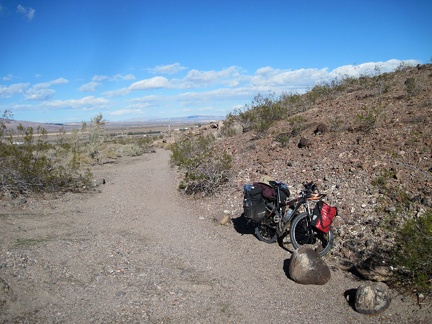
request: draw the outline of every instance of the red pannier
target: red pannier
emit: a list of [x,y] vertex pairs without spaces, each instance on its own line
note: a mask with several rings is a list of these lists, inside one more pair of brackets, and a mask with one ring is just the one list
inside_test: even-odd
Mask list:
[[321,200],[317,202],[313,211],[311,225],[320,231],[324,233],[328,233],[330,229],[334,217],[338,215],[337,207],[329,205]]

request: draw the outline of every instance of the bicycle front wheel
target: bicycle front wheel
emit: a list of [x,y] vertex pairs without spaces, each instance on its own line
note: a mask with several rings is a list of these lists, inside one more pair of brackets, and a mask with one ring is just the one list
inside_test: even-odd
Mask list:
[[306,245],[316,251],[320,256],[324,256],[331,249],[333,242],[333,233],[331,229],[328,233],[323,233],[313,228],[307,218],[308,214],[304,212],[295,217],[291,225],[290,234],[291,242],[294,248],[297,249],[301,246]]

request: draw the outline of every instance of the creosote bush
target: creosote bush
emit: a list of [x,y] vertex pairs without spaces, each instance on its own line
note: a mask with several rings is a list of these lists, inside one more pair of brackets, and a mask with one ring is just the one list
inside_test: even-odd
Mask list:
[[277,121],[284,120],[301,112],[303,112],[310,108],[311,102],[308,97],[293,93],[290,94],[284,93],[278,96],[274,93],[270,93],[266,95],[260,94],[256,95],[250,105],[245,105],[243,109],[236,109],[228,115],[224,123],[223,131],[223,135],[230,136],[238,131],[233,129],[233,127],[237,122],[241,125],[243,132],[254,131],[258,134],[264,135],[267,130]]
[[91,119],[89,124],[82,122],[80,129],[75,129],[68,135],[64,129],[60,129],[58,137],[55,143],[48,143],[47,138],[47,131],[39,126],[36,130],[31,127],[25,127],[20,124],[15,129],[7,128],[13,114],[7,109],[0,118],[0,196],[15,197],[22,195],[29,195],[33,193],[79,191],[83,191],[90,187],[92,172],[88,168],[96,163],[101,163],[102,159],[142,155],[149,147],[152,139],[148,138],[130,139],[121,139],[117,144],[115,140],[110,141],[104,128],[105,121],[100,114]]
[[193,136],[188,134],[171,145],[171,163],[177,166],[184,174],[184,180],[180,183],[179,188],[184,189],[187,194],[192,194],[201,193],[204,195],[211,195],[217,191],[221,186],[229,180],[232,167],[232,157],[227,153],[218,149],[215,139],[212,135],[207,135]]
[[369,133],[370,132],[377,127],[380,115],[381,115],[382,111],[381,107],[372,106],[374,107],[370,107],[364,108],[363,112],[361,112],[356,116],[357,118],[358,126],[359,130]]
[[416,219],[412,219],[406,222],[396,233],[396,243],[392,252],[392,261],[397,270],[396,275],[397,284],[406,286],[404,288],[412,288],[420,292],[432,293],[432,211],[430,208],[428,211]]
[[9,197],[15,197],[32,193],[72,191],[78,191],[90,184],[90,174],[88,170],[78,170],[71,165],[65,166],[59,163],[54,159],[49,157],[52,151],[52,145],[47,144],[40,141],[34,145],[30,140],[31,138],[29,135],[26,142],[20,145],[9,142],[0,142],[0,163],[2,166],[0,172],[0,195],[5,195]]

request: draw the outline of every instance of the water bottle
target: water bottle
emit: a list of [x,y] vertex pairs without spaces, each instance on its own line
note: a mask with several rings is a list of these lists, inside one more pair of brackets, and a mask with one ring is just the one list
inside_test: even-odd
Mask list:
[[290,220],[293,213],[293,209],[288,208],[288,209],[283,218],[283,222],[285,223],[289,221]]

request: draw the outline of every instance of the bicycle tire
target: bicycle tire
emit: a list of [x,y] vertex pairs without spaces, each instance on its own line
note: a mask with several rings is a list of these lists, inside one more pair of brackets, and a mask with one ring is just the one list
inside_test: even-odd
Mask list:
[[291,242],[294,248],[297,249],[301,246],[306,245],[310,246],[313,249],[321,256],[323,256],[328,253],[332,246],[334,237],[332,229],[327,233],[323,233],[318,231],[311,227],[307,219],[307,213],[303,212],[294,218],[291,225],[290,234]]
[[259,223],[255,228],[255,235],[259,240],[269,244],[272,243],[276,242],[276,241],[278,237],[277,236],[276,229],[264,223]]

